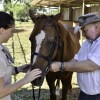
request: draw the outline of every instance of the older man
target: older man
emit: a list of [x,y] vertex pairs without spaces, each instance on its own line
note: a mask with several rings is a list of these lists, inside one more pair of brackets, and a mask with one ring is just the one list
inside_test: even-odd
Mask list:
[[[79,51],[72,60],[68,62],[64,62],[64,70],[66,71],[70,71],[77,72],[77,78],[80,90],[81,90],[80,92],[79,99],[77,100],[100,100],[100,17],[96,14],[98,13],[91,13],[81,16],[78,18],[79,26],[78,25],[75,29],[75,33],[77,33],[81,28],[83,36],[86,38],[86,39]],[[51,65],[51,71],[56,72],[60,70],[61,63],[60,62],[56,62]]]

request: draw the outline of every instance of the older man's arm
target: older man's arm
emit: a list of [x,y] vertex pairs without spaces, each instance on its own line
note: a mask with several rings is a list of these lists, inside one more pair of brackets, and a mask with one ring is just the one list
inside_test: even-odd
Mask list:
[[[99,66],[92,61],[90,60],[78,61],[74,59],[72,59],[72,60],[68,62],[64,62],[64,67],[65,71],[79,72],[89,72],[96,71],[94,70],[100,69],[100,66]],[[50,70],[54,72],[56,72],[60,70],[61,62],[55,62],[51,65],[51,69]]]

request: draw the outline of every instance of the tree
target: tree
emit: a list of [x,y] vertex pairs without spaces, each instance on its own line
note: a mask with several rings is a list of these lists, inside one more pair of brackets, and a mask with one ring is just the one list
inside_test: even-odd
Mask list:
[[[13,14],[16,19],[16,17],[20,17],[21,20],[22,16],[24,18],[25,16],[25,19],[27,15],[25,14],[28,12],[24,10],[27,9],[29,6],[30,8],[29,2],[33,0],[4,0],[4,8],[6,12],[9,12],[13,17]],[[17,18],[17,19],[18,19],[19,18]]]

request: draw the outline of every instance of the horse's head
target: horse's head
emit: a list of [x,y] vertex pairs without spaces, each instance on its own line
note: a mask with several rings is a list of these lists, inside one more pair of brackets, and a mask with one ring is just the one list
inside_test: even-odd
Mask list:
[[60,13],[54,16],[48,16],[44,15],[38,16],[34,15],[34,14],[30,9],[29,13],[30,17],[34,23],[35,25],[30,37],[31,45],[31,55],[32,55],[31,57],[32,69],[37,68],[41,69],[43,73],[41,74],[43,74],[41,78],[36,79],[33,83],[33,84],[37,85],[41,85],[45,74],[47,72],[49,65],[55,56],[58,48],[57,47],[59,40],[59,34],[60,36],[59,30],[56,24],[58,24],[58,22],[62,14],[63,13]]

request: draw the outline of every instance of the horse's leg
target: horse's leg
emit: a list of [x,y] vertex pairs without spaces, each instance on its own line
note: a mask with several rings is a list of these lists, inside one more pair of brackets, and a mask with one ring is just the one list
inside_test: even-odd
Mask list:
[[[51,76],[53,75],[50,73],[46,75],[46,79],[49,86],[50,92],[50,100],[56,100],[55,87],[55,80],[56,80],[55,76]],[[49,75],[50,74],[52,75]]]
[[[67,97],[69,88],[71,90],[72,87],[71,84],[72,75],[71,75],[66,79],[61,79],[62,85],[62,99],[60,100],[68,100]],[[70,98],[69,100],[71,100]]]

